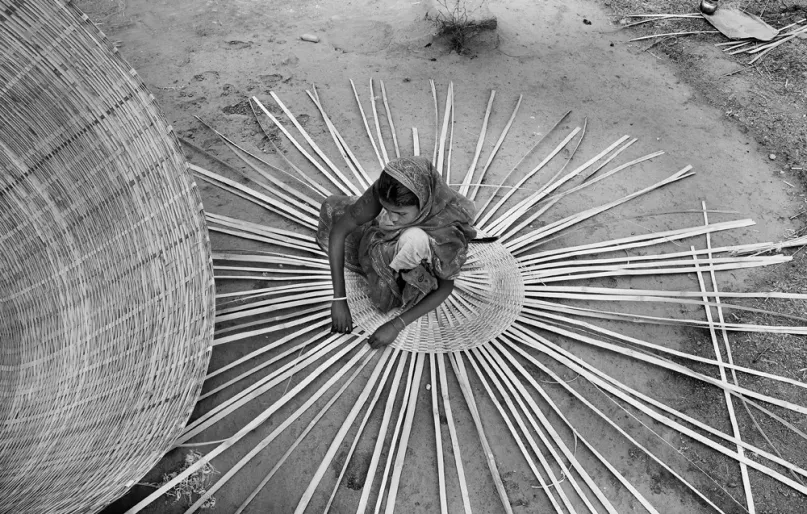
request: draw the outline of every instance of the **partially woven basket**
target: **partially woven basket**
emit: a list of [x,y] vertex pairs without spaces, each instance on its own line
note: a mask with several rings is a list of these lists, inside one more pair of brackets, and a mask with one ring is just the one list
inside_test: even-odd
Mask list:
[[178,145],[146,89],[123,59],[115,56],[104,36],[78,10],[55,1],[0,0],[0,377],[0,512],[96,512],[121,495],[157,463],[184,427],[199,394],[208,363],[212,339],[214,300],[211,255],[199,196]]

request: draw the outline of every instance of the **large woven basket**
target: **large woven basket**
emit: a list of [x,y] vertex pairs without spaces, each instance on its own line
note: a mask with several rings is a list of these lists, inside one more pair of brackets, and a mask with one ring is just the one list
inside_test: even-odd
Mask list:
[[124,60],[114,55],[104,36],[80,12],[55,0],[0,0],[0,512],[95,512],[121,495],[157,463],[185,425],[201,389],[212,342],[214,295],[209,244],[199,196],[174,136],[157,110],[152,97]]

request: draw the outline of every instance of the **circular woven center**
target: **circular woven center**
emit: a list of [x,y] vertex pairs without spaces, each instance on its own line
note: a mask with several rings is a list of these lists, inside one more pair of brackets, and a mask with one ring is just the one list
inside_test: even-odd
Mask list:
[[[516,259],[499,243],[474,243],[469,246],[468,258],[455,282],[455,288],[451,296],[436,309],[407,326],[392,344],[396,348],[416,352],[443,353],[473,348],[486,343],[500,334],[509,327],[520,313],[524,299],[524,287]],[[355,324],[371,334],[382,324],[400,314],[400,308],[383,314],[373,306],[366,291],[366,281],[358,274],[347,271],[345,279],[349,304]]]

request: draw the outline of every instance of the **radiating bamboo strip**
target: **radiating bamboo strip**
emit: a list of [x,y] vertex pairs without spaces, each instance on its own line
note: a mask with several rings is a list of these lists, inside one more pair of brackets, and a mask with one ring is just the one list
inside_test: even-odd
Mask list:
[[398,488],[411,432],[414,417],[417,406],[418,393],[425,359],[424,353],[418,352],[415,357],[416,360],[415,369],[411,392],[409,398],[409,403],[406,409],[406,417],[403,428],[399,447],[390,484],[390,488],[386,502],[385,514],[391,514],[394,510],[395,502],[397,495]]
[[[385,405],[384,413],[378,435],[369,467],[366,475],[357,509],[357,514],[365,512],[369,498],[376,475],[376,471],[384,443],[389,422],[392,416],[392,412],[395,399],[398,393],[398,388],[408,358],[408,354],[404,353],[399,360],[390,388]],[[383,487],[379,494],[383,494]],[[410,362],[410,369],[412,368],[411,361]]]
[[317,268],[327,267],[328,263],[327,259],[306,257],[276,252],[266,251],[258,253],[253,252],[245,253],[236,253],[223,251],[213,253],[214,261],[250,262],[255,263],[263,263],[284,264],[295,263],[296,265]]
[[448,514],[446,490],[446,480],[442,444],[442,437],[440,425],[439,405],[438,396],[439,385],[437,379],[436,359],[434,353],[429,353],[429,359],[430,381],[431,388],[432,416],[434,427],[438,480],[438,485],[440,501],[440,510],[441,514]]
[[383,351],[362,391],[337,432],[319,466],[315,472],[295,509],[295,514],[302,514],[305,510],[322,478],[329,467],[341,444],[359,413],[363,408],[376,384],[380,375],[385,368],[390,369],[386,364],[392,352],[392,348],[386,347]]
[[270,235],[266,236],[256,235],[253,233],[240,230],[235,230],[219,227],[212,224],[208,224],[208,230],[211,232],[216,232],[231,235],[239,238],[257,241],[286,248],[303,250],[316,255],[325,255],[324,252],[314,245],[307,245],[301,242],[296,242],[290,241],[284,238]]
[[700,226],[677,229],[648,234],[644,234],[600,242],[590,243],[573,247],[561,248],[553,250],[546,250],[534,255],[529,255],[515,258],[523,265],[532,265],[555,260],[569,261],[573,257],[624,250],[656,245],[657,244],[700,235],[707,232],[714,232],[747,227],[756,224],[751,219],[743,219],[734,221],[712,224],[707,227]]
[[[537,316],[565,324],[574,326],[587,331],[599,333],[611,338],[671,355],[676,357],[714,366],[719,365],[716,360],[687,353],[632,337],[575,319],[554,314],[541,310],[535,310],[524,314],[528,316]],[[749,374],[782,382],[798,387],[807,389],[807,384],[790,378],[732,364],[723,364],[727,368]]]
[[464,365],[463,361],[462,354],[457,352],[447,354],[451,363],[460,385],[461,390],[468,406],[475,424],[486,459],[487,464],[505,512],[512,514],[512,508],[505,488],[500,476],[494,456],[487,439],[470,385]]
[[[301,287],[297,285],[285,286],[276,286],[284,288],[281,290],[275,290],[275,288],[266,288],[259,290],[251,290],[254,294],[242,295],[243,291],[238,292],[239,297],[235,300],[231,300],[220,304],[216,312],[217,315],[225,315],[231,313],[250,309],[264,305],[275,300],[281,300],[289,297],[292,293],[332,294],[332,284],[324,280],[320,282],[312,282],[312,287]],[[233,305],[229,307],[224,307],[224,305]]]
[[[587,182],[598,172],[619,155],[626,150],[636,142],[639,138],[633,138],[626,143],[609,156],[596,168],[582,179],[583,184]],[[660,155],[664,153],[663,150],[650,155]],[[600,178],[598,176],[598,181]]]
[[451,184],[451,167],[454,137],[455,118],[454,95],[453,85],[452,83],[451,94],[451,99],[452,107],[451,111],[450,128],[446,164],[446,171],[445,175],[446,179],[446,183]]
[[[521,342],[540,351],[557,360],[596,385],[638,409],[655,420],[735,460],[741,460],[749,466],[802,493],[807,495],[807,487],[791,479],[764,465],[743,457],[693,430],[677,422],[674,418],[679,418],[707,432],[735,445],[739,445],[784,467],[807,477],[806,471],[763,450],[715,429],[665,405],[621,383],[537,334],[532,334]],[[672,414],[674,417],[663,416],[645,405],[651,405]],[[615,388],[610,383],[619,384]],[[635,400],[634,396],[642,401]]]
[[570,216],[541,228],[529,234],[513,240],[504,244],[508,249],[515,254],[520,254],[530,250],[539,244],[541,239],[585,220],[637,197],[674,182],[691,176],[689,172],[692,166],[688,166],[666,179],[617,200],[608,203],[601,206],[586,210],[576,215]]
[[[513,186],[505,186],[504,184],[523,162],[563,121],[565,119],[573,112],[569,110],[561,116],[549,130],[532,146],[524,154],[521,158],[502,179],[499,184],[491,187],[495,187],[495,188],[488,199],[478,211],[479,212],[484,211],[490,203],[502,188],[507,187],[511,189],[517,189]],[[479,186],[483,185],[480,181],[476,181]]]
[[495,90],[491,90],[487,105],[485,114],[472,161],[460,187],[459,192],[464,195],[468,194],[470,184],[471,184],[473,175],[483,146],[494,99],[495,97]]
[[[242,290],[224,293],[217,293],[215,298],[220,299],[238,297],[237,299],[218,303],[219,307],[226,304],[239,302],[247,299],[251,299],[263,296],[270,296],[274,294],[279,294],[285,292],[296,292],[309,291],[308,284],[292,284],[290,285],[246,290]],[[310,285],[313,290],[322,289],[332,289],[332,282],[329,280],[324,280],[320,282],[312,282]]]
[[505,203],[524,183],[535,175],[566,147],[576,134],[580,132],[580,127],[576,127],[537,165],[530,171],[522,176],[520,180],[489,210],[483,216],[482,214],[487,206],[493,198],[492,195],[488,201],[477,213],[477,219],[476,224],[485,230],[490,219]]
[[[272,239],[272,244],[276,244],[290,248],[302,250],[320,255],[325,255],[316,243],[313,237],[303,234],[297,234],[290,236],[285,231],[278,229],[269,229],[260,225],[250,223],[219,215],[212,213],[207,213],[207,219],[210,224],[220,225],[236,229],[226,232],[234,234],[248,233],[237,237],[249,238],[249,234],[256,234],[267,237]],[[269,254],[272,252],[264,252]]]
[[[284,395],[226,441],[217,447],[171,479],[127,511],[127,514],[134,514],[138,512],[204,466],[214,458],[222,453],[260,425],[274,413],[294,397],[312,381],[349,352],[359,346],[358,350],[348,364],[351,368],[369,349],[362,338],[347,335],[342,337],[346,340],[353,338],[353,342],[344,345],[341,350],[331,357],[316,370],[307,376],[293,389]],[[215,483],[223,483],[224,476]]]
[[[567,391],[604,421],[616,430],[632,444],[640,449],[654,461],[682,483],[702,500],[720,514],[726,514],[695,487],[669,466],[656,456],[647,448],[634,438],[576,390],[570,386],[550,369],[538,360],[517,346],[508,338],[501,339],[513,350],[517,352],[532,364],[540,369]],[[513,363],[513,356],[504,349],[499,341],[493,341],[493,346]],[[562,412],[556,411],[562,417]]]
[[[320,302],[313,307],[271,317],[261,317],[260,319],[247,322],[241,322],[225,328],[217,328],[216,332],[218,337],[219,336],[246,328],[271,323],[275,323],[321,311],[330,310],[329,294],[327,299],[320,299]],[[260,316],[265,312],[261,311],[253,311],[248,315],[253,316]]]
[[328,313],[322,313],[299,319],[293,322],[288,322],[270,327],[241,333],[219,338],[214,338],[213,345],[215,346],[228,343],[247,338],[275,332],[300,325],[311,321],[311,320],[325,316]]
[[[270,90],[270,95],[276,103],[283,111],[308,144],[333,173],[337,177],[356,195],[361,194],[361,190],[340,171],[339,169],[320,148],[298,121],[291,111],[287,108],[276,94]],[[319,169],[323,172],[322,166],[307,153],[303,154]],[[279,126],[279,122],[260,103],[256,98],[256,101],[263,111],[269,115]]]
[[446,94],[446,99],[442,127],[439,134],[439,141],[437,145],[437,156],[435,168],[440,175],[446,180],[446,175],[444,172],[443,167],[445,155],[445,147],[450,119],[450,115],[453,110],[452,100],[453,82],[449,82]]
[[[406,413],[407,404],[409,404],[416,364],[417,354],[413,354],[409,362],[409,368],[400,407],[388,450],[383,473],[381,475],[381,481],[374,510],[375,514],[379,514],[385,495],[387,481],[390,476],[390,470],[395,458],[396,451],[400,451],[398,443]],[[394,401],[387,404],[387,408],[391,411],[394,407]],[[393,401],[395,396],[392,396]]]
[[416,127],[412,127],[413,149],[413,155],[416,156],[420,156],[420,148],[419,141],[418,132]]
[[[368,346],[364,345],[348,362],[334,373],[328,381],[311,396],[293,414],[289,416],[258,444],[254,447],[203,493],[197,501],[185,513],[191,514],[201,507],[215,492],[223,486],[242,468],[261,452],[279,435],[295,421],[306,411],[329,389],[358,363],[361,369],[371,361],[372,354],[365,356],[368,351]],[[303,389],[302,384],[308,384],[321,374],[317,373],[312,376],[306,377],[305,381],[283,396],[266,411],[272,410],[278,404],[282,405],[295,396]],[[265,414],[263,414],[247,426],[251,425]],[[336,361],[328,363],[332,366]],[[257,428],[260,422],[252,428]],[[265,417],[261,422],[265,421]]]
[[[475,348],[470,351],[476,358],[476,360],[469,358],[471,364],[492,402],[501,415],[534,475],[557,513],[563,514],[563,510],[552,493],[550,485],[557,486],[560,482],[555,480],[549,466],[531,435],[519,412],[488,362],[480,348]],[[547,484],[537,467],[517,430],[516,430],[485,377],[486,372],[504,401],[510,413],[529,443],[532,450],[540,460],[551,482]],[[563,493],[562,488],[557,491],[564,496],[564,503],[569,512],[574,512],[573,508]],[[484,368],[485,374],[480,368]]]
[[218,185],[223,184],[227,186],[232,190],[236,190],[242,193],[244,198],[249,199],[255,203],[264,207],[271,206],[272,211],[282,215],[288,219],[316,229],[317,221],[299,210],[240,184],[227,178],[195,165],[189,163],[189,168],[196,173]]
[[[392,349],[392,355],[388,360],[382,376],[378,382],[378,386],[365,412],[365,414],[357,430],[347,454],[344,458],[344,462],[340,473],[335,482],[334,487],[324,510],[325,513],[329,512],[331,506],[346,471],[366,425],[381,394],[393,367],[400,354],[400,349]],[[389,346],[384,348],[382,356],[380,360],[383,360],[391,348]]]
[[[711,309],[713,305],[710,303],[704,306],[707,320],[710,324],[709,328],[710,338],[712,341],[721,381],[725,383],[728,383],[721,352],[718,342]],[[738,425],[734,406],[731,395],[728,390],[724,389],[723,391],[733,435],[736,439],[741,439],[741,433]],[[756,510],[755,507],[748,474],[747,466],[740,461],[740,468],[749,514],[754,514]],[[696,274],[700,289],[704,294],[703,298],[705,304],[707,303],[706,286],[701,272],[699,268],[699,259],[695,251],[695,247],[691,245],[692,256],[694,260],[696,269]],[[744,455],[744,450],[741,445],[736,447],[737,452],[742,458]],[[710,275],[713,281],[713,286],[716,286],[716,280],[713,270]],[[720,311],[720,304],[715,305]],[[740,386],[735,380],[734,385]],[[708,232],[706,236],[708,239]]]
[[306,92],[319,111],[330,133],[335,146],[355,178],[358,182],[358,186],[363,189],[369,187],[370,181],[366,178],[366,174],[358,161],[332,121],[326,112],[320,101],[315,87],[312,86],[313,93],[307,90]]
[[185,443],[211,426],[217,423],[236,410],[270,390],[290,377],[298,370],[313,364],[319,359],[338,348],[340,344],[340,338],[338,334],[333,334],[298,361],[296,359],[286,363],[254,383],[218,404],[187,425],[183,433],[177,440],[178,444]]
[[436,164],[437,157],[439,137],[438,135],[440,126],[439,123],[439,114],[438,99],[436,87],[434,80],[430,79],[429,81],[431,89],[433,101],[434,109],[434,145],[432,158],[431,162]]
[[[258,107],[278,128],[304,157],[335,186],[346,195],[356,194],[360,194],[352,183],[348,181],[348,184],[343,184],[334,177],[307,151],[303,147],[268,109],[254,95],[251,99]],[[292,123],[297,123],[295,118]]]
[[480,184],[484,182],[485,176],[488,170],[505,139],[514,121],[524,96],[520,94],[512,113],[495,144],[490,153],[486,162],[481,171],[477,182],[474,186],[474,188],[470,193],[469,197],[471,200],[475,200],[479,191]]
[[465,514],[471,514],[471,509],[467,482],[465,477],[464,468],[462,462],[460,446],[453,417],[450,401],[445,363],[444,358],[444,354],[440,353],[437,357],[438,373],[440,380],[440,387],[447,423],[452,444],[452,452],[454,456],[455,468],[457,472],[461,495]]
[[[282,457],[276,462],[274,466],[259,484],[239,507],[234,514],[241,514],[266,485],[299,445],[345,391],[354,381],[358,375],[362,372],[368,361],[374,356],[371,352],[365,355],[365,361],[360,364],[343,384],[331,397],[328,401],[317,413],[289,447]],[[330,384],[327,383],[319,389],[324,392],[330,389]],[[312,397],[318,396],[316,392]],[[292,416],[296,418],[299,416]]]
[[385,87],[383,80],[379,80],[382,94],[383,102],[387,119],[390,129],[391,134],[393,141],[393,145],[395,150],[396,158],[400,158],[400,152],[396,132],[393,121],[392,112],[389,106],[388,100]]
[[372,78],[370,78],[370,96],[372,112],[378,140],[378,146],[381,151],[382,157],[385,165],[389,160],[389,158],[381,131],[380,123],[377,111],[376,103],[377,101],[377,96],[374,89],[374,83]]

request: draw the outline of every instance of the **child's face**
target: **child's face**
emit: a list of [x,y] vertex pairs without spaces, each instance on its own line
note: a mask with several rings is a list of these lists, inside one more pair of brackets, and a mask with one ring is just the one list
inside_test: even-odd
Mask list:
[[379,200],[383,208],[387,211],[390,222],[395,226],[403,226],[408,225],[415,221],[419,212],[418,206],[397,206],[388,203],[382,200]]

